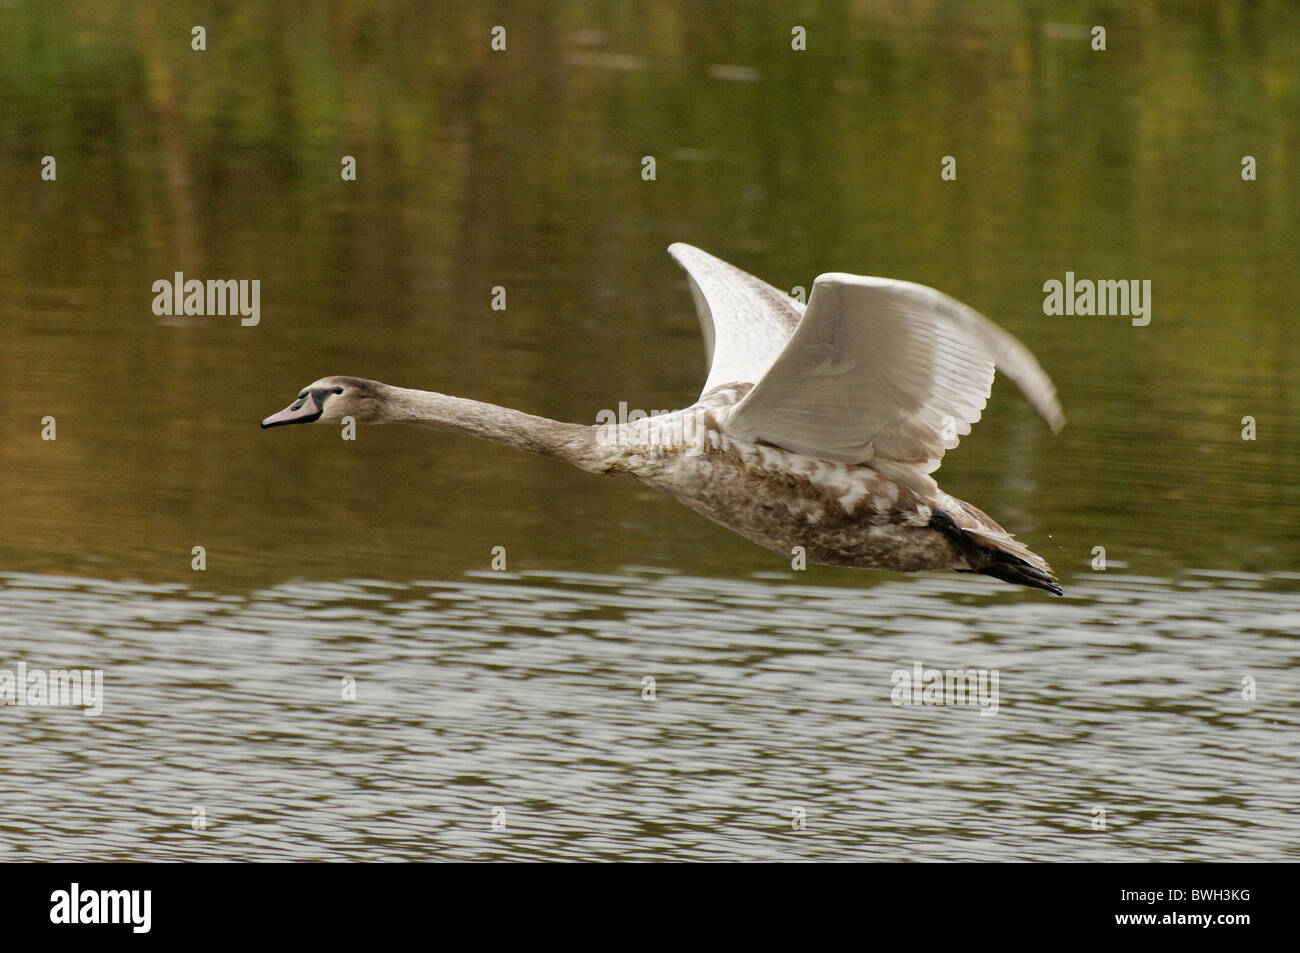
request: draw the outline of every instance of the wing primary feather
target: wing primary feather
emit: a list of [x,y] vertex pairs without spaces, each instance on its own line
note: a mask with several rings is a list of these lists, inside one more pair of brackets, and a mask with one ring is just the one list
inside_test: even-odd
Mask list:
[[802,321],[756,385],[733,409],[726,421],[727,431],[738,438],[762,440],[790,450],[850,464],[885,458],[910,466],[919,475],[935,470],[943,455],[979,420],[990,394],[995,368],[1006,372],[1056,433],[1065,424],[1053,381],[1021,342],[973,309],[930,287],[889,279],[831,273],[818,277]]

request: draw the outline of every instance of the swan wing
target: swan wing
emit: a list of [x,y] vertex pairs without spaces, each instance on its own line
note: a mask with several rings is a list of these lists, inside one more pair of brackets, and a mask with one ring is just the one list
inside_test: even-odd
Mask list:
[[687,272],[706,346],[710,369],[702,394],[723,383],[756,383],[782,352],[804,313],[804,306],[780,290],[720,259],[688,244],[674,242],[667,250]]
[[833,273],[817,277],[804,317],[787,344],[755,387],[735,405],[725,425],[728,433],[740,439],[761,440],[786,449],[844,463],[859,463],[882,458],[894,462],[922,482],[982,415],[997,367],[1009,375],[1056,432],[1065,423],[1054,385],[1025,346],[979,313],[933,288],[904,281]]

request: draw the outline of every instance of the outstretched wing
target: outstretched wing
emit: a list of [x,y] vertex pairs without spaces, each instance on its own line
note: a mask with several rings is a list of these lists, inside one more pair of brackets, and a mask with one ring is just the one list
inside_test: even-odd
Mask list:
[[708,377],[701,394],[722,383],[756,383],[782,352],[804,313],[804,306],[778,289],[710,254],[684,243],[673,243],[667,250],[687,272],[702,329],[710,364]]
[[1010,376],[1056,432],[1065,424],[1053,383],[1022,343],[970,308],[932,288],[904,281],[832,273],[817,277],[806,313],[784,349],[752,390],[736,404],[724,426],[739,439],[762,440],[784,448],[843,463],[858,463],[882,458],[895,461],[919,476],[936,470],[946,449],[951,449],[982,415],[997,366]]

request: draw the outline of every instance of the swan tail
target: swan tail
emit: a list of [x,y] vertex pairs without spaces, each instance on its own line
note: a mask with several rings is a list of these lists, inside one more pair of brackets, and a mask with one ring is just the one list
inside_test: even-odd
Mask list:
[[969,504],[959,501],[964,509],[965,525],[960,525],[952,515],[937,509],[933,511],[930,526],[940,531],[957,546],[969,568],[957,570],[987,575],[1014,584],[1043,590],[1061,596],[1063,591],[1047,562],[1004,530],[985,514]]

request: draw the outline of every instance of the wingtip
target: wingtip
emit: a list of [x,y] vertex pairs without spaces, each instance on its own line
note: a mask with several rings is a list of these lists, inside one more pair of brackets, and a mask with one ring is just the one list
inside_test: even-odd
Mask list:
[[1014,373],[1006,365],[1005,361],[995,361],[996,368],[1014,381],[1030,404],[1042,417],[1054,435],[1059,435],[1066,424],[1066,419],[1055,385],[1030,352],[1016,339],[1010,338],[1016,348],[1022,351],[1024,360]]
[[1066,422],[1066,418],[1059,403],[1054,399],[1052,405],[1044,415],[1049,427],[1054,435],[1059,435],[1064,428]]
[[689,273],[696,270],[723,267],[735,267],[696,246],[683,242],[674,242],[668,246],[667,251],[677,264]]

